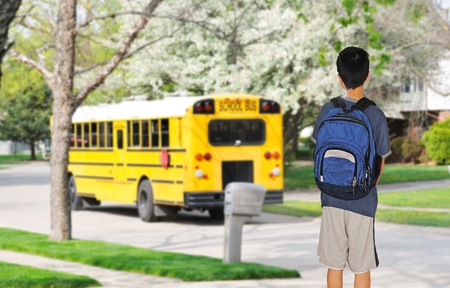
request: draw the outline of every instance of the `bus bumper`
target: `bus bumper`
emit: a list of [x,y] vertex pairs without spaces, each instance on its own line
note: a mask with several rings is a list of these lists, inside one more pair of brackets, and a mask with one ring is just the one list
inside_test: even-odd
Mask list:
[[[186,208],[203,208],[224,207],[224,191],[216,192],[184,192],[184,203]],[[265,195],[264,204],[276,204],[283,203],[283,190],[267,190]]]

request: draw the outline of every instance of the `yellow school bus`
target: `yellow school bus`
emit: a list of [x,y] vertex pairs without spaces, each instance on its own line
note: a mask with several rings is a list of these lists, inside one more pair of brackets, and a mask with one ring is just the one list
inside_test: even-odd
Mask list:
[[224,189],[229,182],[248,182],[263,185],[267,190],[264,203],[283,203],[283,149],[282,110],[277,102],[256,95],[228,94],[224,95],[193,97],[169,97],[163,100],[145,101],[127,101],[117,104],[79,107],[73,116],[69,157],[68,176],[72,210],[81,210],[87,207],[99,205],[101,201],[112,201],[126,203],[136,203],[140,218],[147,222],[156,221],[159,217],[176,213],[179,209],[208,211],[212,218],[223,218]]

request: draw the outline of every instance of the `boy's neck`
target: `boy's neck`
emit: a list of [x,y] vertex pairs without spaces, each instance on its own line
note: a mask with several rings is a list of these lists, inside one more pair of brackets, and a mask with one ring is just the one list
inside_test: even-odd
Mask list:
[[362,85],[354,89],[347,89],[346,92],[348,97],[352,99],[359,100],[364,97],[363,91],[364,85]]

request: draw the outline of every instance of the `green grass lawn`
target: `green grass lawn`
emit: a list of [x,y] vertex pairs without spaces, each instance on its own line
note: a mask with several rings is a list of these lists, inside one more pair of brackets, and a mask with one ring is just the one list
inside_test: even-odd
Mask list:
[[450,213],[440,212],[414,211],[395,210],[383,209],[377,209],[376,220],[386,222],[401,224],[405,224],[425,226],[446,227],[450,227]]
[[[0,164],[15,164],[26,163],[31,160],[30,155],[0,155]],[[36,153],[36,158],[37,160],[41,160],[43,159],[41,155],[41,153]]]
[[[447,166],[422,166],[402,165],[386,164],[382,176],[379,183],[395,183],[415,181],[424,181],[433,180],[450,179],[450,175]],[[313,166],[308,166],[292,169],[287,169],[285,173],[284,186],[286,191],[304,189],[317,188],[314,178]]]
[[[416,211],[401,210],[381,209],[377,209],[376,220],[385,222],[416,225],[427,226],[446,227],[450,227],[450,213],[440,212]],[[263,212],[300,217],[308,216],[313,217],[318,217],[322,215],[322,210],[320,202],[314,202],[293,200],[289,200],[281,204],[263,205]],[[420,207],[420,198],[415,201],[411,201],[409,206],[416,207]],[[407,194],[413,192],[400,192],[396,193],[383,193],[378,196],[382,196],[402,193],[405,198]],[[445,196],[440,198],[448,204],[450,200],[450,193],[445,193]],[[427,206],[430,208],[438,208],[439,199],[438,201],[429,201],[435,203],[436,205]],[[434,190],[426,190],[424,191],[417,192],[426,195],[424,194]],[[414,199],[412,195],[410,199]]]
[[301,277],[296,270],[290,270],[254,263],[242,263],[223,264],[221,259],[202,256],[195,256],[176,253],[164,252],[129,246],[98,241],[76,240],[59,242],[49,241],[47,235],[6,228],[0,228],[0,249],[9,250],[39,255],[57,259],[82,263],[100,267],[159,276],[177,278],[187,281],[203,281],[249,279],[288,278]]
[[379,199],[379,203],[391,206],[415,207],[424,208],[450,208],[450,188],[439,188],[441,189],[424,190],[405,192],[385,193],[381,193],[378,195]]
[[8,263],[0,262],[0,288],[8,288],[12,287],[19,288],[63,287],[71,288],[101,286],[97,281],[86,276],[82,276],[53,271]]

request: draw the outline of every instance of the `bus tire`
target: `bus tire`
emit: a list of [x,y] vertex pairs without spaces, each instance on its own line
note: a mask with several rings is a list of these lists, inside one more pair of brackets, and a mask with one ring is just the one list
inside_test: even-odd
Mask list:
[[143,222],[154,222],[158,220],[155,214],[155,210],[153,200],[153,194],[151,186],[149,180],[143,180],[140,184],[138,189],[137,202],[138,213]]
[[100,206],[101,203],[102,202],[94,198],[82,197],[83,201],[83,206],[86,207],[91,207]]
[[84,209],[83,201],[81,197],[77,196],[76,192],[77,192],[76,188],[76,184],[73,176],[70,176],[68,183],[68,187],[70,196],[70,202],[71,210],[74,211],[79,211]]
[[214,208],[208,209],[209,214],[211,219],[216,220],[224,220],[225,216],[223,207],[221,208]]

